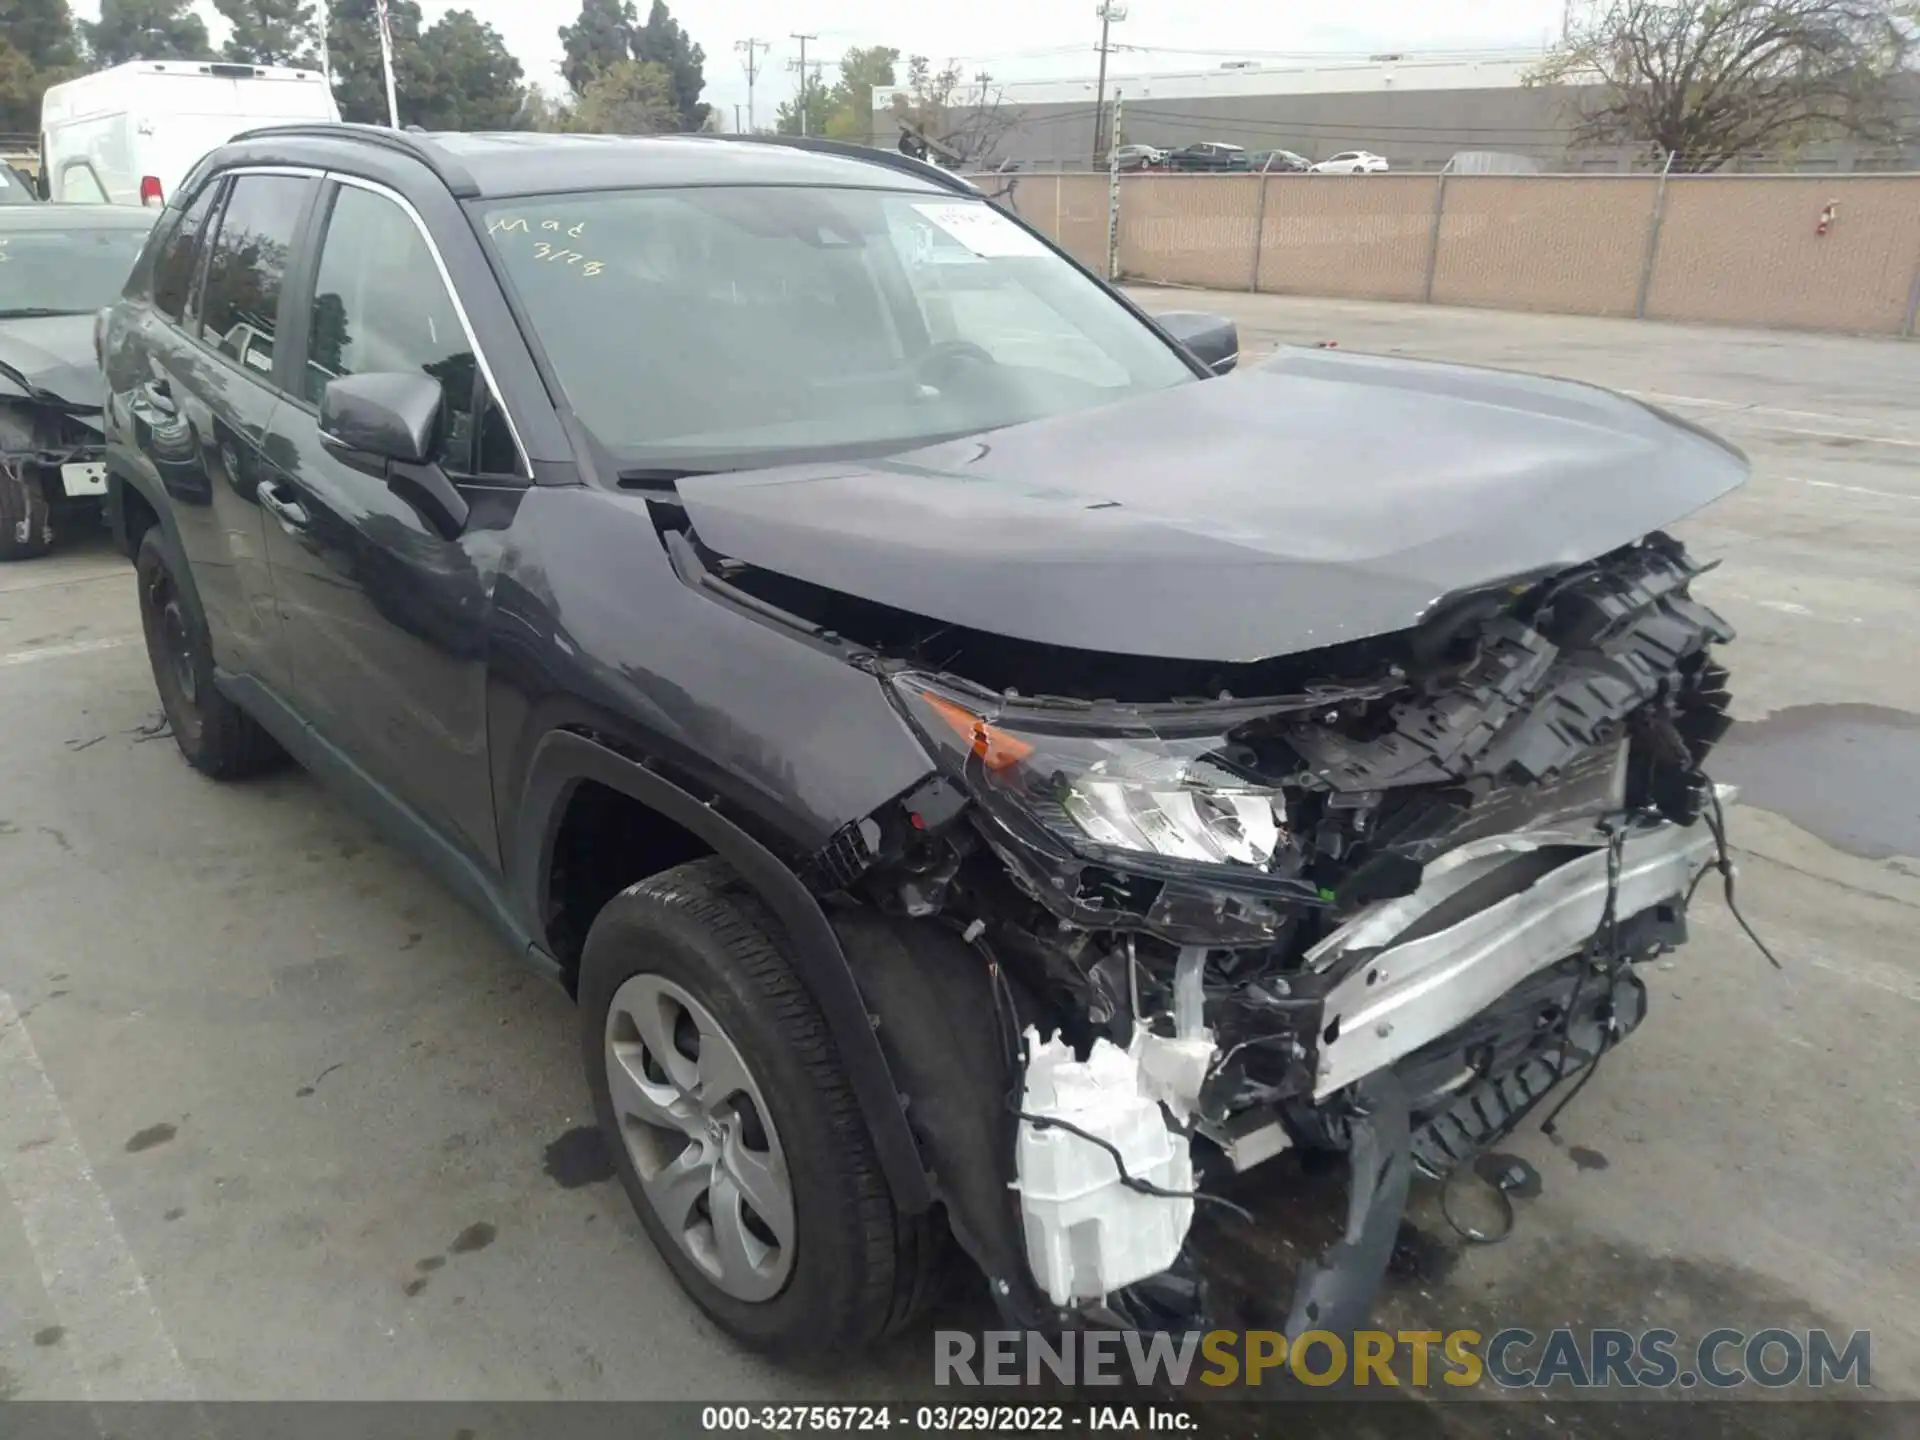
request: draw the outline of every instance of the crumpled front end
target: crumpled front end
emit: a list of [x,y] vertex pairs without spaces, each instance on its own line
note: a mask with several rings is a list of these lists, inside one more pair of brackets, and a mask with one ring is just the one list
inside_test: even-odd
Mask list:
[[845,593],[713,549],[696,521],[663,532],[683,579],[868,670],[935,757],[938,773],[895,802],[846,826],[803,870],[832,915],[946,1216],[1014,1324],[1194,1328],[1212,1314],[1194,1217],[1225,1204],[1233,1177],[1295,1151],[1346,1155],[1348,1216],[1341,1239],[1269,1295],[1291,1333],[1362,1325],[1390,1257],[1414,1176],[1448,1177],[1629,1035],[1647,1010],[1636,965],[1683,942],[1687,901],[1707,865],[1724,862],[1724,792],[1709,781],[1705,762],[1729,725],[1727,675],[1715,656],[1732,629],[1690,593],[1703,567],[1657,531],[1593,560],[1453,593],[1412,629],[1252,663],[1110,654],[982,631]]
[[[1713,652],[1733,631],[1688,592],[1701,570],[1678,543],[1657,534],[1584,566],[1456,599],[1416,631],[1290,660],[1288,694],[1128,702],[1021,695],[896,657],[874,661],[902,709],[943,760],[947,783],[906,798],[898,823],[865,822],[839,880],[904,926],[955,930],[986,973],[1001,1066],[975,1100],[1007,1114],[995,1157],[1018,1211],[947,1201],[962,1236],[1016,1224],[1019,1240],[971,1249],[1026,1257],[1030,1320],[1169,1323],[1205,1310],[1181,1237],[1218,1180],[1301,1148],[1347,1152],[1351,1211],[1343,1240],[1300,1274],[1284,1306],[1293,1332],[1360,1325],[1387,1264],[1412,1176],[1442,1177],[1507,1134],[1560,1081],[1582,1071],[1639,1024],[1647,1003],[1634,966],[1683,942],[1686,903],[1701,872],[1718,859],[1727,792],[1711,785],[1704,762],[1728,725],[1726,675]],[[1186,1153],[1168,1165],[1167,1136]]]
[[76,407],[48,393],[18,396],[0,394],[0,483],[26,492],[31,486],[44,496],[45,504],[7,506],[15,532],[7,538],[20,547],[50,545],[53,541],[52,510],[57,503],[103,494],[106,487],[104,468],[105,447],[97,408]]

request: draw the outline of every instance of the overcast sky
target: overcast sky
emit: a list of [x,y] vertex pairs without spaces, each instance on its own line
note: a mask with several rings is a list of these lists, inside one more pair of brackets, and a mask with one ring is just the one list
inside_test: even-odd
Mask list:
[[[823,60],[830,81],[835,59],[851,45],[886,44],[942,62],[958,58],[969,76],[983,69],[999,79],[1065,77],[1093,73],[1099,26],[1094,0],[970,0],[960,5],[916,7],[916,14],[883,0],[681,0],[673,12],[707,54],[705,96],[731,124],[734,104],[746,105],[747,85],[735,43],[751,35],[768,41],[756,90],[756,114],[763,125],[794,89],[795,30],[812,31],[808,58]],[[1296,54],[1538,46],[1557,34],[1563,19],[1563,0],[1479,0],[1471,7],[1421,3],[1417,0],[1346,0],[1328,7],[1338,22],[1306,19],[1294,7],[1254,0],[1130,0],[1128,20],[1113,27],[1114,43],[1153,48],[1114,56],[1112,66],[1120,73],[1207,68],[1228,57],[1271,58]],[[557,87],[558,27],[578,13],[570,0],[423,0],[428,23],[449,8],[468,8],[500,31],[532,80]],[[200,8],[217,40],[225,30],[209,3]],[[98,15],[98,0],[76,0],[75,10],[90,19]],[[643,18],[651,0],[635,0]]]

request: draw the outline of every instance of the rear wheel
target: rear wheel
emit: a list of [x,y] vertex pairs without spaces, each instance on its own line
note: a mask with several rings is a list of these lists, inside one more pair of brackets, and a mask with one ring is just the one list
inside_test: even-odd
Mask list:
[[860,1111],[817,1006],[781,950],[778,925],[725,862],[710,858],[663,872],[624,890],[597,916],[584,946],[579,991],[583,1052],[596,1112],[629,1198],[663,1258],[692,1298],[722,1327],[751,1347],[784,1354],[859,1349],[904,1323],[926,1298],[937,1258],[930,1221],[897,1213]]
[[53,537],[49,507],[44,488],[36,471],[23,467],[18,475],[0,472],[0,563],[38,557],[51,548]]
[[204,622],[192,597],[181,588],[177,563],[157,524],[143,534],[135,562],[140,606],[148,654],[163,708],[181,752],[194,768],[216,779],[238,779],[269,769],[285,755],[270,735],[216,687],[211,646]]

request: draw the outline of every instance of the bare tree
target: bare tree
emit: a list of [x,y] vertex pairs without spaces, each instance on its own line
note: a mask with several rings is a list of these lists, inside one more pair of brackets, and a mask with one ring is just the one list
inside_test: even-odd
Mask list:
[[1533,77],[1534,81],[1586,87],[1575,129],[1575,143],[1599,146],[1636,145],[1672,155],[1675,170],[1713,171],[1743,153],[1784,150],[1838,133],[1889,143],[1902,137],[1894,90],[1915,50],[1914,6],[1901,0],[1601,0]]
[[891,113],[903,132],[919,140],[933,157],[952,168],[986,168],[1005,135],[1019,123],[1020,111],[1004,104],[1004,91],[990,83],[990,77],[977,77],[978,85],[964,85],[958,65],[952,62],[935,72],[925,56],[911,56],[908,61],[906,94],[894,94]]

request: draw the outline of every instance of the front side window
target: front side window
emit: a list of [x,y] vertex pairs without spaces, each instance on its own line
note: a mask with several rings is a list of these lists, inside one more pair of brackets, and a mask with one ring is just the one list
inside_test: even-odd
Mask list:
[[[474,351],[424,237],[403,209],[385,196],[345,185],[337,193],[323,243],[316,279],[306,370],[307,399],[318,406],[329,380],[354,373],[424,373],[439,381],[444,392],[442,454],[454,468],[469,469],[473,450],[478,368]],[[501,444],[503,423],[497,408],[487,406],[477,468],[510,474],[518,468],[510,443]]]
[[171,319],[179,320],[184,312],[199,250],[198,242],[219,187],[217,182],[204,186],[166,237],[154,261],[153,278],[153,298],[156,309]]
[[88,313],[112,303],[119,295],[150,234],[150,225],[115,216],[105,220],[80,212],[63,214],[54,206],[39,204],[6,212],[19,217],[18,225],[0,224],[0,319],[35,315]]
[[281,294],[293,241],[312,182],[296,176],[243,174],[235,176],[209,258],[201,308],[202,337],[235,363],[267,379],[271,376]]
[[618,461],[636,466],[738,466],[867,447],[904,448],[1109,403],[1196,379],[1183,359],[1091,279],[984,201],[958,195],[798,187],[707,187],[591,193],[491,203],[479,215],[576,414]]

